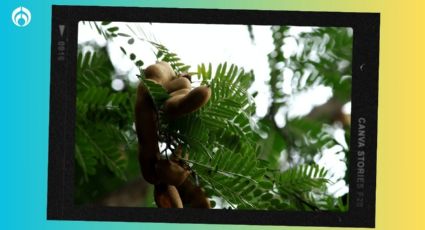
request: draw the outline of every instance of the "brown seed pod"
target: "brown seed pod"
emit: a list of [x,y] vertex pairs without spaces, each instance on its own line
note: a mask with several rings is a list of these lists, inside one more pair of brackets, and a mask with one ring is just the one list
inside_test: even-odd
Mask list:
[[156,184],[154,188],[154,198],[156,203],[159,208],[183,208],[183,205],[179,194],[178,191],[175,186],[162,184]]
[[194,185],[190,178],[187,178],[178,188],[179,193],[184,204],[188,204],[193,208],[203,208],[208,209],[212,207],[208,198],[205,194],[201,187]]
[[172,92],[182,89],[191,89],[191,85],[190,81],[187,78],[181,77],[178,78],[173,80],[165,83],[163,86],[169,93]]
[[166,62],[158,62],[158,63],[151,65],[147,68],[144,71],[145,76],[147,79],[151,79],[158,83],[162,85],[167,82],[171,81],[172,79],[176,78],[176,75],[170,64]]
[[192,76],[188,73],[183,73],[178,76],[180,77],[187,78],[191,83],[192,81]]
[[169,98],[164,104],[164,111],[166,115],[169,119],[175,119],[179,117],[195,111],[207,103],[211,95],[211,89],[205,86],[201,86],[196,88],[191,91],[186,95],[179,95]]
[[177,186],[181,185],[186,179],[189,175],[189,171],[184,168],[177,163],[169,160],[163,159],[164,160],[159,160],[156,164],[155,168],[157,177],[162,183]]
[[209,209],[211,208],[211,204],[209,200],[205,195],[201,188],[197,186],[193,192],[194,195],[193,195],[190,206],[193,208],[200,208]]
[[186,95],[192,90],[185,88],[183,89],[177,90],[169,94],[170,96],[171,97],[179,95]]
[[137,95],[135,109],[135,123],[139,146],[139,162],[144,179],[148,182],[155,185],[158,181],[155,171],[155,165],[160,157],[158,144],[157,125],[156,126],[157,116],[156,112],[154,109],[153,102],[146,88],[143,84],[140,84],[137,91]]

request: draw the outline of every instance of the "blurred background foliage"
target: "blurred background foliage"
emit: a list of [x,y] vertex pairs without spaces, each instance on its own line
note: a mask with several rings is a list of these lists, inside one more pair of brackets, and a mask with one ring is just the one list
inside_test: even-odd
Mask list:
[[[323,210],[344,211],[348,209],[348,191],[337,193],[329,187],[339,183],[348,186],[346,167],[349,150],[350,111],[351,84],[352,30],[348,28],[317,28],[293,34],[290,26],[271,26],[274,50],[268,55],[270,73],[267,83],[271,92],[271,99],[266,116],[255,117],[255,105],[249,100],[237,99],[226,101],[222,108],[228,108],[228,112],[220,110],[222,104],[212,102],[201,112],[175,125],[178,129],[202,130],[223,123],[222,127],[230,131],[224,134],[213,131],[210,136],[197,133],[188,133],[188,137],[196,135],[204,139],[211,151],[221,143],[224,149],[217,158],[208,156],[208,151],[201,148],[190,150],[207,153],[195,155],[190,163],[198,175],[196,179],[204,186],[217,208],[273,209],[284,210]],[[155,207],[151,187],[141,177],[137,157],[137,141],[134,125],[134,108],[136,84],[130,81],[127,75],[116,70],[111,62],[111,55],[105,47],[91,42],[79,44],[77,76],[77,107],[75,137],[75,203],[85,205]],[[126,45],[130,46],[136,42],[145,42],[151,45],[158,60],[169,61],[177,72],[193,71],[190,66],[183,64],[177,54],[171,52],[162,44],[144,39],[137,30],[127,25],[126,34],[121,27],[109,22],[83,22],[110,43],[117,37],[126,38]],[[211,83],[216,78],[217,92],[224,92],[225,88],[218,82],[234,75],[239,83],[235,85],[246,92],[255,78],[254,74],[234,66],[216,66],[200,63],[196,74],[201,81]],[[309,92],[317,86],[329,87],[332,91],[331,96],[323,103],[315,105],[307,114],[291,114],[291,107],[295,97]],[[332,149],[336,150],[337,161],[343,162],[342,175],[336,176],[325,155]],[[144,60],[124,46],[120,46],[121,50],[143,74]],[[287,55],[283,47],[292,41],[298,48],[295,54]],[[239,114],[238,107],[243,107],[249,118],[235,119],[236,125],[228,122]],[[251,25],[246,28],[254,44],[256,38]],[[237,130],[238,125],[251,123],[247,129]],[[226,167],[226,162],[232,163],[239,167]],[[259,94],[254,90],[250,97],[254,98]],[[238,151],[241,155],[233,154],[229,149]],[[223,116],[210,115],[217,112]],[[216,140],[208,142],[213,135]],[[219,180],[222,186],[216,186]]]

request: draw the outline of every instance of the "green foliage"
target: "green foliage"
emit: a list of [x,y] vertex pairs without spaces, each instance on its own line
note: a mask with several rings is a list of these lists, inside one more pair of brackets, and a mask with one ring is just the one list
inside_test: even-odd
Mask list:
[[314,189],[319,189],[324,187],[329,182],[326,178],[327,172],[324,168],[320,168],[319,166],[315,165],[299,165],[299,166],[289,169],[277,177],[277,183],[276,183],[279,187],[279,191],[287,195],[300,194],[307,192],[314,191]]
[[[197,112],[185,116],[162,127],[161,133],[168,133],[182,145],[185,153],[189,153],[189,160],[181,158],[190,165],[193,172],[192,179],[201,184],[209,196],[221,197],[231,208],[246,209],[292,209],[313,210],[320,209],[311,201],[313,192],[317,190],[323,193],[327,182],[326,171],[316,165],[302,166],[282,173],[273,171],[267,162],[258,158],[259,148],[257,143],[260,138],[257,133],[255,123],[252,117],[255,110],[255,106],[247,91],[253,80],[252,73],[246,73],[235,65],[228,66],[226,62],[216,68],[214,72],[210,64],[208,68],[204,65],[198,66],[198,75],[203,83],[210,85],[212,92],[211,100]],[[163,97],[163,93],[159,94],[154,91],[151,95],[156,102],[156,97]]]
[[[94,195],[90,193],[86,194],[77,190],[84,190],[92,184],[100,183],[98,171],[107,171],[119,179],[114,184],[120,184],[126,179],[135,177],[137,170],[132,172],[128,171],[130,159],[136,159],[135,143],[136,137],[132,128],[134,97],[135,92],[131,88],[118,92],[113,90],[111,86],[112,76],[114,70],[105,49],[101,49],[94,52],[83,53],[79,51],[77,65],[77,92],[76,107],[77,111],[76,118],[75,141],[76,175],[77,191],[76,202],[78,203],[99,197],[102,193]],[[102,184],[98,187],[108,187]],[[105,189],[103,193],[108,192]]]
[[147,41],[154,46],[157,50],[156,56],[158,60],[166,62],[168,62],[172,67],[177,74],[188,72],[191,66],[183,64],[177,54],[174,53],[169,51],[168,48],[161,44],[150,41]]
[[141,77],[141,80],[144,85],[145,85],[149,92],[157,109],[158,110],[162,105],[169,97],[169,96],[165,89],[160,85],[155,83],[155,82],[148,80],[144,77]]
[[[251,128],[252,120],[251,116],[255,109],[254,105],[246,91],[252,80],[252,75],[233,65],[229,66],[225,63],[218,66],[213,76],[211,64],[207,70],[204,65],[200,65],[198,74],[204,83],[209,83],[212,93],[210,100],[200,111],[193,113],[170,124],[170,131],[178,135],[179,139],[183,140],[184,147],[189,151],[190,156],[189,161],[195,174],[200,178],[200,182],[213,195],[221,197],[233,206],[242,204],[252,206],[240,193],[245,193],[250,190],[243,190],[254,185],[258,185],[265,170],[257,164],[255,139],[258,138]],[[234,189],[235,184],[241,186],[239,190]]]
[[[351,100],[351,70],[352,48],[352,34],[350,28],[321,27],[295,35],[290,33],[291,27],[287,26],[272,26],[274,50],[268,55],[270,71],[270,85],[273,99],[267,116],[260,121],[262,129],[269,134],[268,139],[276,139],[276,135],[285,140],[286,146],[276,149],[271,154],[263,153],[265,158],[278,158],[284,149],[287,153],[289,163],[298,164],[293,160],[292,155],[301,156],[299,162],[312,163],[315,156],[325,149],[338,144],[334,138],[326,131],[327,127],[332,126],[335,122],[336,112],[340,112],[343,105]],[[280,108],[288,108],[288,102],[292,95],[305,91],[317,85],[331,86],[333,95],[329,102],[334,102],[328,106],[334,110],[319,117],[310,114],[293,118],[284,117],[286,122],[285,127],[278,127],[274,119]],[[286,69],[293,73],[291,81],[291,95],[285,94],[282,87],[284,82],[283,74]],[[299,48],[296,54],[292,55],[285,54],[283,48],[292,38]],[[348,154],[348,149],[343,150]],[[276,130],[271,134],[270,130]]]
[[[270,79],[269,83],[273,99],[267,115],[259,121],[261,129],[269,135],[261,144],[262,149],[261,155],[263,159],[270,159],[270,162],[275,162],[284,153],[289,166],[288,172],[296,170],[314,162],[314,158],[320,155],[323,150],[340,144],[334,138],[326,129],[334,125],[335,121],[335,113],[341,110],[342,105],[351,100],[351,74],[352,38],[351,29],[326,27],[316,28],[309,32],[302,32],[297,36],[290,33],[291,27],[285,26],[272,26],[274,50],[269,55]],[[286,124],[282,127],[278,127],[275,118],[281,108],[287,109],[291,95],[284,93],[282,86],[284,82],[283,74],[286,69],[293,73],[291,81],[292,95],[302,92],[318,85],[323,85],[331,87],[333,96],[323,107],[332,110],[319,117],[312,113],[294,118],[285,117]],[[319,209],[338,211],[347,211],[347,201],[341,198],[337,199],[324,192],[323,188],[309,194],[300,195],[291,203],[299,209],[306,208],[310,210]],[[291,39],[295,40],[298,47],[297,54],[287,57],[282,48]],[[343,126],[346,136],[345,141],[349,145],[349,126]],[[295,189],[301,181],[295,179],[295,182],[286,187]],[[343,148],[347,160],[349,152],[347,148]],[[293,190],[290,194],[300,194]],[[315,203],[315,208],[310,206]],[[268,147],[271,143],[274,147]],[[280,180],[283,184],[288,183]],[[346,176],[346,183],[349,183]]]
[[98,33],[98,34],[103,36],[107,39],[111,39],[120,35],[124,35],[126,34],[118,33],[119,27],[111,26],[111,22],[107,21],[102,22],[100,25],[96,22],[88,21],[89,22],[83,21],[83,24],[88,23],[91,28],[93,29],[95,28]]
[[[209,197],[214,197],[223,201],[231,208],[240,209],[285,210],[322,210],[347,211],[347,202],[326,193],[326,187],[330,183],[327,171],[313,163],[313,157],[324,148],[336,145],[335,140],[323,130],[328,124],[322,121],[302,117],[287,120],[285,127],[279,128],[273,119],[280,107],[286,106],[288,95],[284,94],[281,87],[283,69],[278,67],[281,62],[294,72],[293,89],[299,92],[319,83],[335,87],[334,95],[341,101],[346,102],[350,100],[350,78],[341,81],[341,74],[351,76],[351,47],[349,34],[337,28],[325,29],[317,29],[310,33],[301,34],[298,40],[306,46],[301,54],[286,59],[281,48],[288,36],[289,27],[273,27],[275,51],[268,56],[271,70],[269,83],[273,99],[267,116],[258,120],[255,116],[255,106],[252,95],[247,92],[254,79],[253,73],[225,62],[214,68],[211,64],[200,64],[196,73],[202,85],[207,85],[211,88],[212,96],[208,103],[198,111],[170,122],[162,116],[161,107],[169,96],[161,86],[144,78],[142,67],[144,63],[134,54],[120,47],[122,52],[129,57],[141,71],[140,76],[141,82],[148,88],[160,117],[160,143],[172,140],[171,151],[178,146],[183,146],[183,153],[189,155],[188,159],[182,158],[192,169],[191,179],[205,189]],[[78,58],[77,83],[77,124],[75,132],[76,142],[75,148],[76,170],[76,203],[91,203],[103,195],[120,188],[128,180],[141,176],[137,159],[137,140],[133,127],[134,115],[135,89],[124,79],[126,86],[121,92],[114,91],[111,87],[114,69],[104,48],[84,53],[80,49]],[[127,43],[132,46],[136,40],[150,43],[156,50],[157,60],[169,62],[177,74],[188,72],[191,67],[184,64],[178,56],[162,44],[145,40],[123,33],[109,22],[90,22],[90,26],[95,29],[108,40],[118,36],[128,38]],[[323,52],[316,61],[310,58],[313,46],[320,45],[333,52]],[[290,168],[282,172],[278,159],[283,152],[287,152],[289,156]],[[335,65],[345,59],[350,65],[342,69]],[[296,152],[304,161],[291,162],[291,157]],[[319,39],[328,36],[328,43],[318,43]]]

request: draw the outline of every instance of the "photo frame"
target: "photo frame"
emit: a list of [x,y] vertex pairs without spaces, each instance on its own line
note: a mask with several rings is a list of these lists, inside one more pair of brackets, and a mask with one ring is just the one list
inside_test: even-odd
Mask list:
[[[161,8],[115,7],[79,6],[60,6],[55,5],[52,9],[51,72],[49,146],[49,165],[47,219],[52,220],[124,221],[139,222],[200,223],[215,224],[276,225],[309,226],[375,227],[375,206],[377,127],[379,50],[379,14],[373,13],[302,12],[288,11],[237,10]],[[308,26],[331,27],[349,27],[353,28],[352,85],[351,136],[348,173],[350,194],[348,211],[343,213],[323,211],[312,212],[296,211],[225,210],[171,209],[161,209],[136,207],[101,207],[79,206],[74,204],[74,170],[75,134],[77,53],[78,25],[79,21],[100,21],[217,24]]]

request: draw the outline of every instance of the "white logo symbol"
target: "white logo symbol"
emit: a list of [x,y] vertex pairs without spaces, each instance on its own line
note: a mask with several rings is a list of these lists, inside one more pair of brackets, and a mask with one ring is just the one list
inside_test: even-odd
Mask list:
[[26,8],[22,6],[20,6],[13,11],[12,16],[12,20],[15,25],[19,27],[24,27],[28,25],[30,23],[31,19],[31,15],[30,11]]

